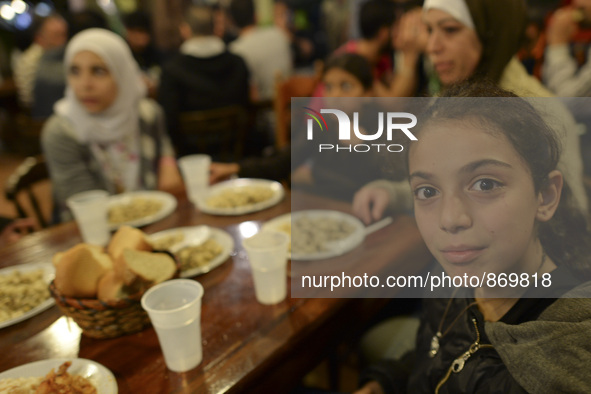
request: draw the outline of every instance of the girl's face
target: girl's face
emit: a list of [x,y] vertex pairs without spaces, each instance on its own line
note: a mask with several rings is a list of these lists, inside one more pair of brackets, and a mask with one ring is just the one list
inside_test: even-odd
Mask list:
[[328,98],[353,97],[361,97],[368,96],[368,92],[364,88],[361,82],[353,75],[348,72],[338,68],[332,68],[325,73],[323,82],[325,91],[324,96]]
[[72,89],[76,98],[87,111],[92,114],[97,114],[102,112],[111,106],[117,98],[118,92],[118,86],[108,67],[100,57],[94,53],[89,51],[80,51],[72,59],[68,72],[68,84]]
[[426,12],[424,18],[429,34],[428,42],[426,51],[442,84],[447,85],[462,81],[470,77],[474,72],[481,59],[482,53],[482,46],[475,31],[455,19],[447,12],[437,9],[431,9]]
[[547,220],[541,213],[542,195],[535,192],[532,178],[528,167],[503,134],[486,132],[477,122],[444,121],[435,125],[428,124],[421,133],[418,142],[411,148],[409,158],[410,183],[414,196],[415,216],[420,231],[429,249],[449,275],[474,275],[481,276],[483,272],[508,273],[536,272],[540,265],[541,251],[535,228],[536,220]]

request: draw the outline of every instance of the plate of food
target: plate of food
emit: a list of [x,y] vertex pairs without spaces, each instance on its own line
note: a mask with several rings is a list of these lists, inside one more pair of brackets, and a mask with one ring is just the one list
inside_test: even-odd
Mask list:
[[72,359],[51,359],[34,362],[16,367],[0,373],[0,393],[34,393],[38,392],[49,393],[68,392],[106,394],[117,394],[118,390],[117,382],[112,372],[102,365],[92,360],[77,358]]
[[147,238],[155,250],[168,250],[176,256],[181,267],[180,276],[184,278],[191,277],[206,273],[212,270],[225,262],[230,256],[234,249],[234,242],[232,237],[226,232],[220,229],[207,226],[194,226],[190,227],[181,227],[162,231],[151,235]]
[[282,231],[291,235],[289,257],[293,260],[319,260],[339,256],[351,251],[363,242],[366,233],[365,227],[361,221],[353,216],[342,212],[330,210],[304,210],[282,215],[267,222],[263,225],[263,229]]
[[168,193],[160,191],[136,191],[114,195],[109,197],[108,208],[108,220],[110,229],[115,230],[123,225],[128,225],[134,227],[141,227],[155,222],[164,218],[169,215],[176,209],[177,201],[175,197]]
[[42,312],[56,303],[49,293],[48,286],[55,276],[55,270],[52,264],[48,263],[34,263],[0,269],[0,329],[20,322],[30,318]]
[[284,191],[283,187],[279,182],[261,179],[240,178],[219,183],[211,187],[202,196],[198,197],[197,206],[203,212],[215,215],[241,215],[263,210],[275,205],[283,199],[284,195]]

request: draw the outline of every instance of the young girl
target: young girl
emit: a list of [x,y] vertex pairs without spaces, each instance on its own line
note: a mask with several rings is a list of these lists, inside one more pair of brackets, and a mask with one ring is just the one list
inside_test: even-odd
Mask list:
[[[515,274],[523,281],[516,286],[501,282],[485,282],[482,287],[466,287],[455,290],[451,299],[425,299],[415,350],[400,361],[388,361],[370,368],[363,374],[364,387],[357,393],[518,393],[591,392],[591,298],[591,291],[589,253],[590,238],[584,219],[571,204],[569,190],[556,166],[560,156],[560,150],[554,133],[527,102],[495,87],[472,84],[448,93],[465,97],[439,99],[425,114],[419,116],[420,126],[413,131],[419,140],[410,146],[408,156],[409,175],[417,224],[426,244],[448,276],[496,276]],[[491,98],[470,98],[484,95]]]
[[177,169],[173,151],[164,127],[162,111],[156,103],[145,98],[146,89],[138,67],[125,41],[114,33],[103,29],[88,29],[74,36],[66,48],[65,64],[67,77],[66,96],[55,105],[55,113],[47,122],[42,133],[42,146],[49,168],[56,208],[62,221],[69,218],[65,205],[66,198],[76,193],[93,189],[103,189],[113,193],[142,189],[171,190],[181,185],[181,179]]

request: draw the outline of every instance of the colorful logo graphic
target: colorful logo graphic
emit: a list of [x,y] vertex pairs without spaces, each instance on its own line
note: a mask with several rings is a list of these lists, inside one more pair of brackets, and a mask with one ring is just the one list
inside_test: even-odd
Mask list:
[[[304,109],[306,109],[314,113],[306,112],[306,114],[313,118],[320,127],[323,132],[325,129],[328,131],[327,123],[322,115],[313,109],[308,107],[304,107]],[[324,124],[325,127],[322,126],[322,124],[318,118],[318,117],[321,119]]]

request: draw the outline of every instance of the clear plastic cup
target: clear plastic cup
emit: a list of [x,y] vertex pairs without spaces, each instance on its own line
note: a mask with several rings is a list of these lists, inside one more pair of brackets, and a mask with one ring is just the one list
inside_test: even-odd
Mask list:
[[108,203],[109,192],[102,190],[90,190],[73,195],[66,200],[67,205],[71,211],[76,221],[84,242],[103,246],[108,243],[110,236],[110,232],[107,219]]
[[201,154],[195,154],[182,157],[177,161],[180,168],[185,185],[188,198],[197,206],[199,198],[207,192],[209,185],[209,171],[211,163],[211,158],[209,155]]
[[175,372],[183,372],[193,369],[202,361],[201,320],[201,302],[204,291],[200,283],[189,279],[173,279],[157,285],[149,289],[142,297],[141,302],[142,306],[147,312],[158,337],[167,368]]
[[243,244],[248,256],[252,270],[256,300],[262,304],[270,305],[278,303],[284,300],[287,295],[287,255],[288,245],[290,237],[286,234],[282,232],[270,231],[264,230],[251,237],[244,240]]

